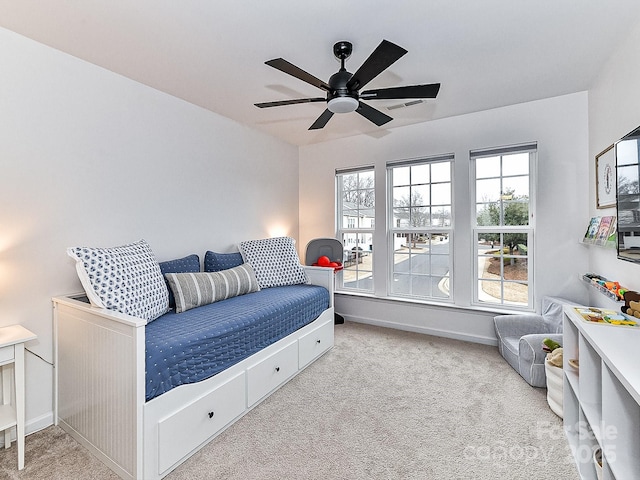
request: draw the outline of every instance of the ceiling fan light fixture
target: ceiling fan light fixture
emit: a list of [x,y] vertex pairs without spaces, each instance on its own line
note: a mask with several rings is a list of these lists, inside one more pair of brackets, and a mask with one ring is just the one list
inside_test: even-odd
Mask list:
[[322,129],[335,113],[356,112],[379,127],[394,119],[379,110],[360,100],[395,100],[416,99],[401,105],[406,106],[421,102],[425,98],[435,98],[440,88],[440,83],[417,85],[410,85],[367,90],[360,93],[361,89],[408,52],[403,48],[384,39],[353,74],[345,69],[345,60],[352,54],[352,43],[345,41],[335,43],[333,54],[340,62],[340,70],[332,75],[327,83],[281,58],[275,58],[264,63],[324,91],[327,99],[319,97],[256,103],[255,106],[260,108],[316,102],[327,102],[327,107],[308,130]]
[[346,96],[344,97],[335,97],[328,101],[328,110],[334,113],[347,113],[355,111],[358,108],[359,104],[358,100],[352,97]]

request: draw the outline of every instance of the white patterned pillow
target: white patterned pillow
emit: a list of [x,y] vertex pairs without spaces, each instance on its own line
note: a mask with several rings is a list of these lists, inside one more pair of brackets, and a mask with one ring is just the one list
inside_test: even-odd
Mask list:
[[300,262],[295,246],[295,240],[289,237],[277,237],[265,239],[246,241],[240,242],[240,248],[244,261],[251,264],[255,272],[258,283],[261,288],[307,283],[306,273]]
[[199,306],[205,305],[225,299],[261,290],[251,265],[244,264],[233,268],[216,272],[167,273],[165,276],[175,297],[176,307],[176,312],[180,313]]
[[158,263],[150,247],[144,240],[132,244],[109,248],[71,247],[67,249],[67,253],[76,260],[76,270],[88,298],[93,305],[152,321],[168,311],[168,289]]

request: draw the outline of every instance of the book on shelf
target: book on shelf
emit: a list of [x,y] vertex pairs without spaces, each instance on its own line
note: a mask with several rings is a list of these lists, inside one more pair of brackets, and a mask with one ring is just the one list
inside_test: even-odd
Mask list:
[[605,245],[610,238],[612,228],[615,233],[616,225],[616,216],[603,216],[600,221],[600,222],[594,243],[597,245]]
[[596,216],[591,218],[586,232],[582,241],[583,243],[604,246],[611,242],[615,243],[616,227],[617,227],[616,216]]
[[611,228],[609,232],[609,236],[606,243],[617,244],[617,218],[618,217],[614,216],[612,222]]
[[575,307],[576,312],[581,316],[583,320],[592,323],[607,325],[632,327],[636,328],[640,327],[638,323],[638,319],[629,315],[613,310],[590,307]]
[[597,216],[596,217],[592,217],[589,224],[583,240],[584,243],[594,243],[598,232],[601,219],[601,217]]

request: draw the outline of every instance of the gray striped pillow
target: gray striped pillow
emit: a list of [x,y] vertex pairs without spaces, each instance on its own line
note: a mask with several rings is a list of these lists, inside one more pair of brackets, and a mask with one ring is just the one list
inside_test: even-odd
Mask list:
[[250,264],[245,264],[226,270],[215,272],[171,273],[164,274],[167,280],[176,300],[176,312],[180,313],[196,307],[212,303],[236,296],[242,295],[260,290],[254,271]]

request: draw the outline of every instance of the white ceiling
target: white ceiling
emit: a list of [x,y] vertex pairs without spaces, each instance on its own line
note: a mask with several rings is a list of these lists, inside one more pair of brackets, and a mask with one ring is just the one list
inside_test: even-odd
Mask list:
[[[399,126],[586,90],[620,41],[640,19],[639,0],[365,0],[311,2],[298,0],[245,1],[227,0],[0,0],[0,25],[35,40],[295,144],[303,145],[362,133],[376,137],[389,134]],[[331,48],[339,40],[352,41],[354,50],[346,68],[353,73],[384,38],[409,50],[407,54],[367,85],[367,89],[437,82],[442,84],[438,97],[416,106],[386,110],[400,101],[369,101],[371,105],[394,117],[389,124],[379,128],[356,113],[335,115],[323,130],[306,130],[325,109],[324,102],[260,109],[252,105],[257,102],[323,96],[323,91],[263,64],[266,60],[281,57],[325,81],[340,68]]]

